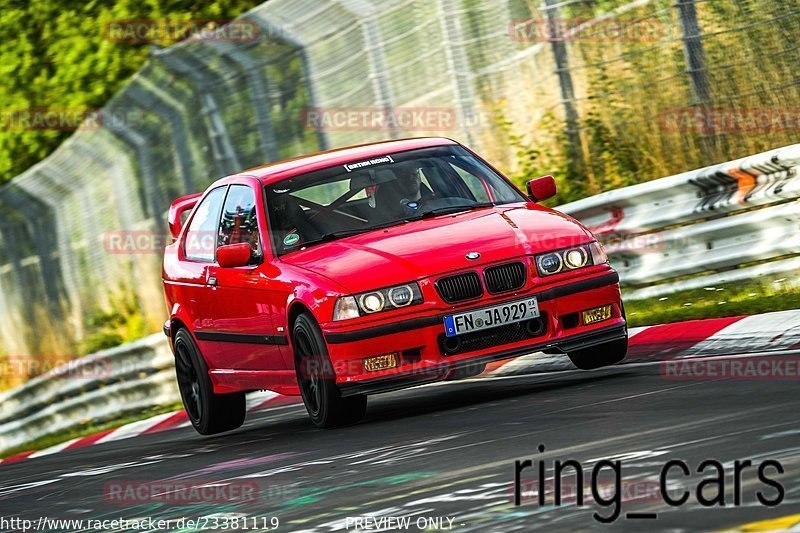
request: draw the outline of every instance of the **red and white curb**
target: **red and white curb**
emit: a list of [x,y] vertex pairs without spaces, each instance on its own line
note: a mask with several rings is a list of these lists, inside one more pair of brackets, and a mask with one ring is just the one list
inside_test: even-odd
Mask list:
[[[688,321],[676,323],[633,328],[629,329],[629,348],[626,362],[637,362],[678,358],[702,357],[720,355],[733,355],[747,353],[800,349],[800,309],[758,315]],[[565,370],[575,368],[568,359],[561,355],[531,354],[512,360],[495,363],[486,370],[488,374],[494,376],[522,374],[533,372]]]
[[[629,350],[626,362],[632,362],[774,351],[800,349],[800,309],[766,314],[715,319],[697,320],[670,324],[633,328],[629,332]],[[75,439],[38,451],[23,452],[0,461],[5,464],[50,455],[61,452],[189,426],[189,422],[184,410],[160,415],[88,436]],[[489,365],[483,376],[489,377],[571,369],[575,368],[564,355],[548,355],[537,353]],[[300,397],[283,396],[272,392],[259,392],[248,395],[248,412],[260,411],[283,405],[301,403]]]

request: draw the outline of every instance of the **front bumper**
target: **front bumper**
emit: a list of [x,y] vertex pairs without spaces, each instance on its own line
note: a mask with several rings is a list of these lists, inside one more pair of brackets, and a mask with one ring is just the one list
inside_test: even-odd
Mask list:
[[[457,370],[543,350],[568,352],[627,337],[627,331],[621,303],[617,273],[612,270],[595,276],[567,283],[544,290],[505,295],[504,302],[536,295],[545,328],[544,334],[498,335],[493,345],[478,343],[468,350],[447,354],[441,344],[444,331],[443,317],[453,312],[410,318],[400,321],[352,330],[323,330],[328,346],[329,354],[343,395],[384,392],[443,379]],[[392,369],[368,373],[363,366],[363,359],[387,353],[397,353],[401,363]],[[613,317],[602,322],[586,326],[573,319],[583,310],[611,304]],[[485,307],[487,302],[475,302],[473,308]],[[498,329],[484,331],[489,335]]]
[[421,369],[413,369],[377,378],[341,384],[339,386],[343,397],[361,394],[373,394],[403,389],[409,387],[442,380],[454,371],[479,365],[512,358],[547,349],[555,349],[566,352],[587,348],[613,341],[627,338],[627,330],[624,323],[566,337],[557,341],[532,344],[523,347],[470,358],[451,363],[446,363]]

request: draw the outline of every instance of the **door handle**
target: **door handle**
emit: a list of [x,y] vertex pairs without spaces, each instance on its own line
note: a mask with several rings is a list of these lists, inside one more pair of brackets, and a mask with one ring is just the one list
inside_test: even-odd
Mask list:
[[209,277],[207,281],[207,285],[215,287],[217,286],[218,282],[216,277]]

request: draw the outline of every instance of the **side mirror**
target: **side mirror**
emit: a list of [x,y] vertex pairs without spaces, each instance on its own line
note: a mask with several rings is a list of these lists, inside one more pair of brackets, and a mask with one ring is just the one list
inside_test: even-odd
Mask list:
[[251,247],[247,242],[220,246],[217,250],[217,261],[220,266],[226,268],[232,268],[246,266],[250,262],[252,255]]
[[555,196],[557,192],[557,189],[555,179],[550,175],[549,175],[531,180],[527,183],[527,192],[532,201],[536,202],[540,202]]

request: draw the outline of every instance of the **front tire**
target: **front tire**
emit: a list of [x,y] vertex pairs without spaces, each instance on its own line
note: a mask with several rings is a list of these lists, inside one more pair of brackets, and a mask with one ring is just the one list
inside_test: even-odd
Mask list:
[[326,428],[354,423],[363,418],[366,411],[367,399],[366,395],[359,395],[343,398],[335,380],[335,376],[321,331],[315,320],[307,313],[298,315],[293,328],[293,339],[297,380],[306,409],[313,423],[318,427]]
[[574,365],[581,370],[590,370],[615,364],[623,360],[627,354],[628,340],[627,335],[624,339],[620,339],[583,349],[574,351],[567,354]]
[[197,432],[203,435],[211,435],[235,429],[243,424],[246,414],[246,406],[245,393],[215,394],[208,372],[208,368],[188,331],[183,328],[177,332],[173,341],[173,346],[176,362],[176,371],[179,388],[184,407],[190,421]]

